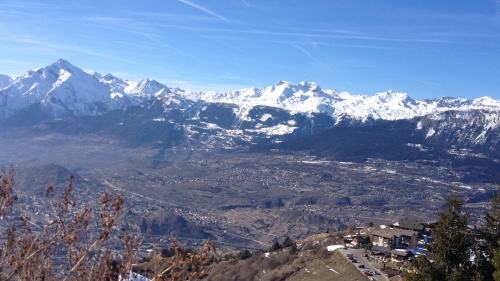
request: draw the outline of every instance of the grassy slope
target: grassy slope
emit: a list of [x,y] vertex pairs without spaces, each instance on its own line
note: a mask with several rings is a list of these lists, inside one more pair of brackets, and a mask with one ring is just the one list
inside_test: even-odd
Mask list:
[[223,281],[228,280],[264,280],[275,281],[279,280],[310,281],[314,280],[363,281],[368,279],[361,272],[340,253],[336,251],[332,252],[326,251],[326,244],[321,242],[314,245],[312,241],[299,248],[295,254],[291,254],[288,248],[272,253],[267,257],[263,254],[256,254],[247,260],[221,262],[213,267],[208,276],[205,280]]
[[[319,259],[315,259],[307,263],[306,267],[298,273],[286,280],[295,281],[324,280],[348,281],[367,280],[367,278],[350,262],[337,251],[335,251],[331,258],[325,261]],[[331,269],[335,270],[336,272],[332,271]]]

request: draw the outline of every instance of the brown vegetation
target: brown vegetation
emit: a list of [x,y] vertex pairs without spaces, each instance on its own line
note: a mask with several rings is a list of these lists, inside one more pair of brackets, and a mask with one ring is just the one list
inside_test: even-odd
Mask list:
[[[337,278],[333,280],[364,280],[365,278],[354,265],[347,261],[347,259],[336,252],[329,252],[326,247],[328,245],[339,243],[338,233],[329,233],[327,234],[319,234],[300,240],[288,247],[281,248],[271,247],[275,251],[267,253],[258,251],[253,253],[251,257],[245,260],[235,258],[215,264],[207,277],[207,280],[264,280],[268,281],[273,280],[329,280]],[[336,268],[340,274],[334,272],[329,268]],[[354,279],[350,278],[354,275]]]
[[[133,269],[132,265],[137,259],[142,239],[138,237],[132,237],[126,230],[117,228],[117,219],[123,205],[123,195],[112,196],[107,191],[102,195],[99,210],[95,212],[91,205],[79,205],[72,198],[74,179],[72,175],[66,187],[62,192],[51,185],[45,190],[53,216],[45,226],[41,227],[33,223],[27,215],[21,215],[19,224],[8,225],[6,236],[0,250],[0,280],[44,280],[116,280],[129,276]],[[208,241],[198,253],[187,253],[171,237],[174,253],[170,259],[168,269],[161,272],[155,265],[154,280],[196,280],[206,272],[207,266],[214,259],[212,254],[215,249],[215,244]],[[2,219],[7,214],[14,214],[15,204],[18,198],[15,193],[15,172],[12,166],[8,172],[3,168],[0,177],[0,215]],[[117,243],[121,246],[119,251],[112,250]],[[95,225],[99,229],[98,233],[91,232]],[[153,257],[157,255],[155,243]]]

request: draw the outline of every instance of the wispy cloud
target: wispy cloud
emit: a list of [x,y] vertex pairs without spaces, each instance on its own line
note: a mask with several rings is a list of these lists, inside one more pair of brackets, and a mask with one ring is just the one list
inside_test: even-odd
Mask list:
[[38,63],[27,61],[12,60],[6,59],[0,59],[0,62],[8,63],[21,64],[33,65],[38,64]]
[[160,44],[164,46],[172,49],[188,56],[193,58],[197,58],[195,56],[179,49],[169,45],[159,40],[148,34],[144,33],[139,33],[141,34]]
[[189,5],[202,11],[215,17],[219,18],[223,20],[227,20],[226,18],[216,13],[205,8],[195,4],[186,0],[178,0],[181,2]]
[[229,47],[237,50],[242,52],[246,52],[245,51],[239,48],[229,44],[223,42],[215,39],[211,37],[205,37],[211,39],[214,41]]
[[175,14],[170,13],[148,12],[143,12],[137,11],[139,12],[129,12],[130,15],[136,17],[143,19],[146,18],[150,23],[150,20],[156,20],[163,21],[178,22],[180,21],[185,22],[186,20],[191,21],[199,21],[204,22],[218,20],[211,17],[213,16],[202,14],[204,15],[197,15]]
[[292,45],[292,46],[298,49],[308,56],[310,58],[317,62],[323,66],[328,68],[325,64],[313,56],[311,54],[301,47],[297,45],[293,44]]
[[55,50],[60,50],[71,51],[104,58],[110,58],[109,56],[102,53],[93,51],[89,49],[65,44],[51,43],[40,40],[35,38],[18,36],[1,36],[0,41],[6,41],[19,43],[30,44],[36,46],[50,49]]
[[277,30],[277,31],[251,28],[245,29],[233,29],[201,27],[171,24],[163,24],[158,26],[194,31],[207,32],[250,34],[257,34],[271,38],[280,36],[285,37],[311,38],[324,39],[335,39],[350,40],[380,42],[390,42],[413,43],[447,44],[481,44],[479,43],[475,43],[462,40],[448,39],[444,37],[437,38],[435,37],[410,38],[398,37],[387,37],[365,34],[361,34],[356,32],[338,31],[330,31],[322,33],[320,31],[316,30],[309,32],[293,32]]
[[245,0],[241,0],[243,3],[250,7],[250,6]]

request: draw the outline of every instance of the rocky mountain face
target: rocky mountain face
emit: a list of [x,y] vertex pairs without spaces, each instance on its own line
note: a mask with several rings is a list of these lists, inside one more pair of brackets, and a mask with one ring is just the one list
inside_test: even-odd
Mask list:
[[[73,117],[81,118],[71,122],[83,123],[97,130],[107,129],[113,131],[119,131],[133,123],[132,128],[142,127],[154,129],[169,128],[168,134],[174,130],[177,135],[181,132],[190,141],[197,140],[204,145],[218,144],[220,148],[234,148],[240,145],[277,143],[321,132],[333,127],[347,127],[370,126],[400,120],[409,120],[416,134],[422,135],[424,142],[471,148],[480,146],[492,150],[497,150],[500,131],[499,124],[500,101],[487,97],[471,100],[448,97],[430,100],[415,100],[403,93],[389,91],[371,96],[354,95],[344,92],[320,88],[317,84],[305,81],[298,84],[280,81],[276,85],[262,88],[251,88],[226,92],[189,92],[176,88],[170,88],[152,79],[145,79],[139,82],[121,79],[110,74],[104,75],[91,71],[85,71],[60,58],[60,60],[46,67],[29,71],[23,76],[10,81],[2,78],[0,86],[0,119],[4,124],[32,126],[44,121],[54,125],[55,120]],[[168,126],[150,125],[168,122]],[[60,122],[56,127],[61,128]]]

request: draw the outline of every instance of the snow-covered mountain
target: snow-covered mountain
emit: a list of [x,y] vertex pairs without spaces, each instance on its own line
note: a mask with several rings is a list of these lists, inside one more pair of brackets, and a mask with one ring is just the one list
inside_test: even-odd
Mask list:
[[[257,136],[275,142],[283,141],[288,138],[311,134],[336,126],[357,126],[397,120],[415,120],[415,130],[425,131],[429,139],[457,133],[456,138],[467,139],[473,143],[484,143],[493,132],[500,131],[500,101],[487,97],[472,100],[447,97],[430,100],[414,100],[405,93],[389,91],[372,95],[353,95],[335,90],[323,89],[315,83],[306,81],[296,84],[280,80],[276,85],[262,88],[252,88],[223,92],[189,92],[176,88],[171,88],[151,79],[135,81],[121,79],[110,74],[102,75],[93,71],[85,71],[60,58],[60,60],[46,67],[29,71],[22,77],[18,77],[11,81],[5,78],[8,87],[2,88],[0,83],[0,121],[10,117],[15,118],[35,109],[52,118],[62,118],[76,116],[100,115],[112,110],[133,106],[151,105],[160,103],[164,113],[153,112],[142,116],[153,116],[155,121],[173,122],[185,129],[186,134],[197,135],[201,130],[214,134],[240,138],[250,142]],[[33,114],[34,118],[39,118],[40,114]],[[455,133],[448,132],[455,127]],[[475,128],[471,132],[466,128]]]
[[20,110],[34,104],[39,104],[42,110],[55,118],[59,118],[72,116],[93,115],[101,114],[110,110],[121,108],[121,103],[111,97],[107,88],[93,77],[79,68],[62,59],[56,62],[46,67],[28,71],[23,77],[19,77],[14,80],[11,85],[4,89],[0,90],[0,119],[5,119]]
[[414,100],[405,93],[388,91],[371,96],[357,95],[320,88],[316,83],[304,81],[296,85],[282,80],[275,85],[262,88],[251,88],[226,92],[186,92],[177,88],[170,88],[152,79],[146,79],[139,81],[124,80],[109,74],[104,75],[91,71],[84,71],[62,59],[46,67],[29,71],[23,76],[11,81],[9,76],[0,76],[0,86],[7,85],[0,91],[2,119],[33,103],[41,103],[45,107],[53,107],[54,117],[102,114],[107,111],[131,105],[138,105],[147,100],[158,98],[166,99],[166,104],[175,103],[182,108],[188,107],[195,102],[232,104],[236,105],[235,112],[241,120],[247,120],[249,111],[253,108],[260,106],[283,109],[291,114],[300,114],[323,113],[338,121],[346,117],[365,122],[369,120],[393,120],[406,119],[453,110],[487,109],[492,110],[500,109],[500,101],[487,97],[471,100],[447,97],[430,100]]
[[2,89],[12,84],[12,78],[6,75],[0,74],[0,89]]
[[263,88],[252,88],[227,92],[203,92],[200,98],[207,102],[232,103],[238,105],[244,117],[245,111],[256,106],[265,106],[283,109],[292,113],[325,113],[335,119],[347,116],[364,122],[368,120],[392,120],[409,119],[430,114],[436,114],[450,110],[495,109],[500,110],[500,101],[487,97],[471,100],[446,97],[438,99],[416,101],[405,93],[388,91],[384,93],[378,93],[372,96],[358,95],[352,95],[346,92],[337,92],[333,90],[321,89],[316,83],[304,81],[298,84],[281,81],[275,85]]

